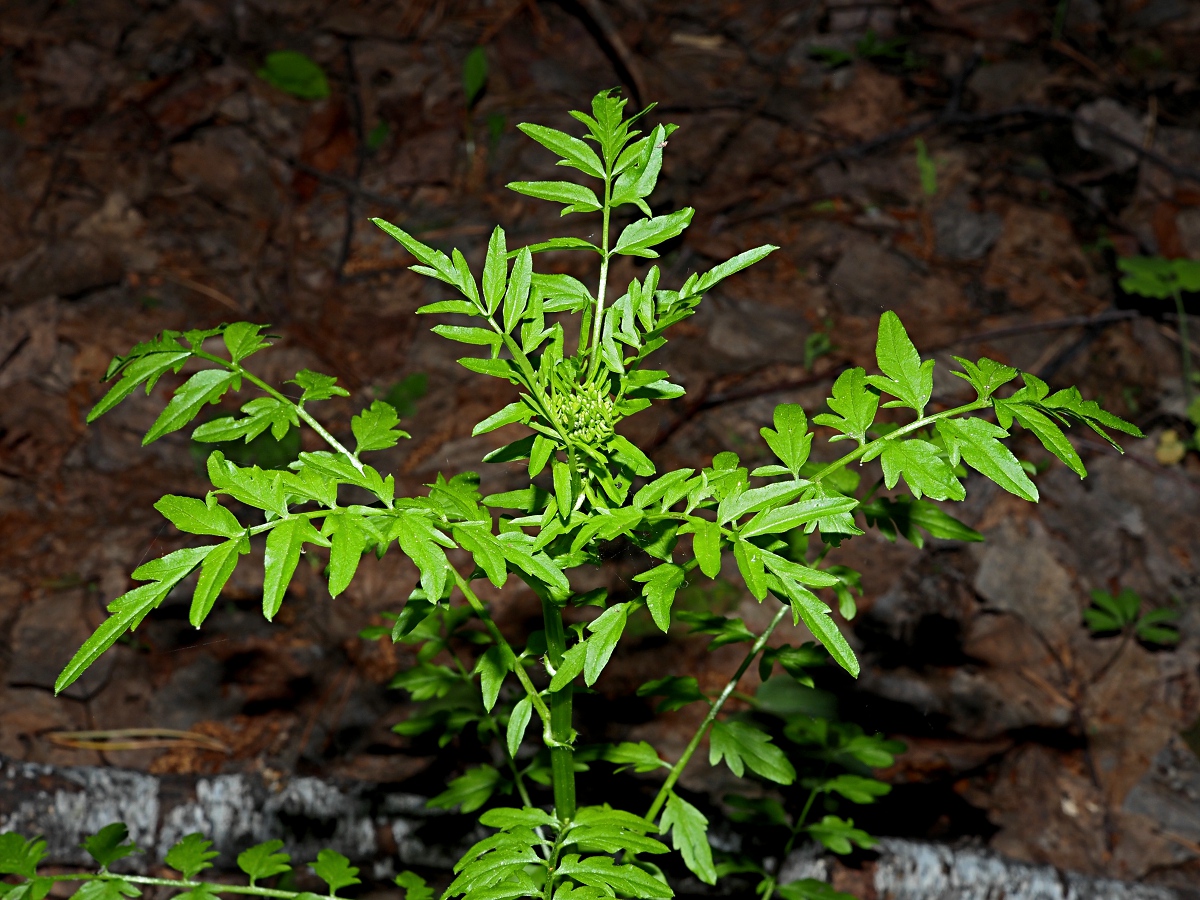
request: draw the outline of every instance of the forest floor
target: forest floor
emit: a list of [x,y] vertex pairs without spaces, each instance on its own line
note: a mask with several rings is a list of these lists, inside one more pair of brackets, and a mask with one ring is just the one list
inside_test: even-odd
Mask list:
[[[1174,304],[1122,292],[1116,259],[1136,255],[1200,259],[1200,9],[1196,0],[838,0],[794,4],[755,0],[493,0],[489,2],[6,0],[0,8],[0,751],[13,760],[139,768],[157,773],[292,772],[420,787],[454,772],[452,757],[390,731],[411,709],[387,683],[411,649],[356,636],[407,597],[416,573],[396,553],[368,566],[335,603],[314,564],[299,577],[274,626],[254,611],[262,582],[239,574],[200,635],[186,626],[186,597],[173,598],[60,699],[52,681],[141,561],[184,544],[151,509],[162,492],[203,493],[203,453],[181,433],[141,448],[168,384],[85,426],[110,357],[163,329],[266,320],[281,337],[259,373],[277,383],[304,366],[336,375],[354,396],[328,406],[337,430],[371,397],[399,403],[414,438],[385,457],[401,493],[478,463],[506,432],[471,438],[471,424],[512,398],[455,365],[456,351],[411,314],[439,296],[368,217],[381,215],[437,247],[460,247],[475,267],[497,220],[513,246],[561,233],[555,208],[505,191],[505,182],[553,176],[547,155],[514,127],[527,120],[566,128],[595,91],[618,84],[675,124],[654,210],[696,207],[694,224],[662,260],[667,281],[768,241],[783,249],[713,292],[664,353],[687,398],[638,416],[629,435],[661,465],[694,465],[731,446],[752,464],[767,457],[757,433],[780,401],[820,412],[834,377],[848,365],[870,365],[878,313],[896,309],[920,348],[939,358],[938,404],[962,394],[944,366],[954,356],[989,355],[1098,399],[1148,433],[1121,457],[1092,435],[1072,434],[1091,474],[1083,483],[1057,463],[1036,477],[1043,502],[1032,508],[972,477],[960,516],[988,537],[977,545],[889,543],[873,531],[841,554],[865,574],[859,617],[845,626],[865,660],[861,679],[821,679],[843,716],[909,745],[887,777],[896,790],[868,824],[877,833],[940,839],[974,838],[1009,856],[1094,874],[1180,885],[1200,879],[1200,466],[1191,436]],[[695,724],[686,711],[656,723],[643,703],[617,703],[669,657],[708,685],[723,683],[736,664],[734,647],[705,655],[702,642],[659,643],[649,633],[626,644],[584,711],[591,740],[653,739],[669,754]],[[1093,636],[1081,621],[1091,591],[1123,589],[1181,613],[1177,647]],[[56,732],[137,727],[193,729],[225,744],[228,753],[193,745],[99,752],[65,745]],[[330,96],[309,101],[273,86],[258,73],[270,51],[302,51],[326,72]],[[730,582],[686,597],[761,621],[764,611]],[[511,592],[495,602],[502,628],[527,630],[539,614],[533,597]],[[475,46],[486,48],[487,88],[468,106],[463,91],[463,62]],[[520,470],[483,470],[486,491],[517,483]],[[699,771],[684,783],[718,801],[723,785]],[[1046,454],[1022,432],[1013,447],[1035,463]]]

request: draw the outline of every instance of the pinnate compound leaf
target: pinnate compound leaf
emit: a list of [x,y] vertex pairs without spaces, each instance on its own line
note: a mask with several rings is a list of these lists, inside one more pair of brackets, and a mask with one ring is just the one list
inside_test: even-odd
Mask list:
[[920,417],[932,394],[933,360],[922,360],[895,312],[887,311],[880,318],[876,349],[877,363],[883,376],[868,376],[866,381],[881,391],[894,396],[898,400],[887,402],[884,406],[904,406],[914,409]]
[[297,373],[295,377],[287,382],[299,386],[302,390],[301,404],[311,401],[325,400],[337,396],[349,396],[349,391],[337,385],[337,378],[305,369]]
[[634,742],[623,742],[607,749],[603,758],[607,761],[618,765],[618,772],[632,767],[636,773],[646,773],[654,771],[660,768],[671,768],[671,766],[660,758],[654,748],[647,741]]
[[366,451],[387,449],[396,445],[400,438],[408,438],[409,434],[396,428],[400,420],[396,410],[390,404],[376,399],[370,407],[352,418],[351,427],[356,440],[356,455]]
[[416,514],[404,514],[397,518],[394,526],[401,550],[412,560],[419,570],[421,587],[428,599],[434,602],[441,598],[445,589],[449,565],[444,552],[437,540],[444,537],[433,526],[428,519]]
[[[106,878],[84,882],[69,900],[123,900],[140,896],[142,891],[123,878]],[[27,885],[21,885],[5,895],[10,900],[42,900],[54,883],[48,880],[37,879],[28,883],[28,893],[21,890]],[[177,895],[180,900],[187,898],[191,900],[217,900],[211,894],[207,897],[203,896],[200,889]]]
[[655,467],[652,461],[637,447],[622,435],[615,435],[610,441],[609,445],[616,460],[630,469],[637,475],[648,476],[655,474]]
[[371,221],[400,243],[420,262],[421,267],[411,267],[418,271],[423,267],[425,271],[421,274],[428,274],[448,284],[456,285],[458,275],[452,262],[445,254],[426,245],[396,226],[380,218],[373,218]]
[[746,585],[755,599],[761,602],[766,596],[769,586],[765,571],[761,548],[745,540],[739,538],[733,542],[735,561]]
[[693,542],[693,552],[703,574],[710,578],[715,578],[719,575],[721,566],[721,555],[720,551],[722,535],[720,526],[714,522],[704,521],[703,524],[696,523]]
[[849,773],[843,773],[827,780],[819,789],[825,793],[836,793],[857,804],[873,804],[877,798],[887,795],[891,790],[891,786],[879,780]]
[[506,730],[506,743],[510,756],[515,758],[519,749],[532,716],[532,700],[528,695],[520,699],[514,706],[509,718]]
[[[389,683],[389,688],[401,688],[409,691],[415,701],[422,702],[445,696],[449,691],[464,678],[457,672],[445,666],[432,664],[428,662],[421,662],[412,668],[397,673]],[[410,600],[409,605],[414,602]]]
[[805,483],[786,482],[777,482],[748,490],[738,490],[730,492],[721,501],[718,507],[718,522],[723,525],[736,520],[747,513],[773,509],[787,503],[804,492]]
[[433,327],[431,331],[446,339],[475,346],[488,346],[495,347],[502,343],[503,337],[493,330],[484,328],[458,325],[441,324]]
[[686,575],[686,570],[679,566],[671,563],[665,563],[634,577],[634,581],[644,583],[643,593],[650,613],[657,627],[665,633],[669,630],[671,607],[678,589],[683,585]]
[[289,854],[282,852],[283,840],[272,840],[251,847],[239,854],[237,858],[237,864],[242,871],[249,876],[250,884],[254,885],[256,881],[291,871]]
[[472,436],[488,433],[509,424],[529,422],[532,412],[526,404],[521,401],[517,401],[509,404],[481,421],[473,428]]
[[331,597],[336,598],[349,586],[358,568],[362,555],[368,544],[368,532],[361,517],[347,513],[327,516],[323,524],[322,533],[329,537],[331,550],[328,574],[328,587]]
[[285,500],[284,473],[279,471],[265,471],[257,466],[243,468],[226,459],[221,451],[213,451],[207,458],[207,470],[211,483],[220,491],[245,504],[281,517],[286,516],[288,512]]
[[773,744],[768,734],[750,723],[736,720],[714,722],[710,736],[710,765],[716,766],[724,759],[732,772],[739,777],[743,776],[746,768],[767,779],[787,786],[795,780],[796,772],[781,749]]
[[583,672],[587,657],[588,649],[588,641],[581,641],[570,648],[564,653],[557,668],[554,673],[550,686],[551,692],[557,692],[570,683]]
[[680,852],[688,868],[703,882],[711,885],[716,883],[717,875],[713,862],[711,847],[707,838],[708,820],[697,808],[672,791],[669,795],[660,823],[660,833],[665,835],[669,829],[672,833],[672,846]]
[[719,264],[700,277],[691,290],[692,295],[702,294],[710,290],[717,284],[726,278],[760,261],[779,248],[768,244],[741,253]]
[[95,834],[85,838],[81,846],[104,870],[118,860],[143,851],[136,843],[129,839],[128,827],[122,821],[109,824]]
[[168,333],[164,333],[163,337],[134,348],[128,357],[118,357],[113,361],[105,378],[112,378],[120,371],[121,378],[92,409],[87,417],[88,424],[116,406],[139,386],[144,385],[148,394],[162,375],[169,371],[178,372],[192,355],[191,351],[185,349]]
[[593,685],[608,662],[623,633],[628,617],[629,603],[620,603],[609,608],[587,626],[592,633],[585,643],[587,649],[583,671],[585,682],[589,687]]
[[[633,506],[639,509],[644,509],[656,502],[661,501],[665,502],[667,498],[676,494],[676,489],[683,485],[694,474],[694,469],[688,468],[669,472],[655,479],[644,486],[634,495]],[[666,508],[673,504],[665,503]]]
[[877,841],[864,831],[854,827],[853,820],[844,820],[834,815],[825,815],[820,822],[808,825],[805,829],[808,833],[832,852],[842,855],[850,853],[854,844],[864,849],[869,849],[877,844]]
[[498,787],[501,780],[499,772],[487,764],[467,770],[463,775],[450,781],[445,791],[429,800],[427,807],[449,809],[460,805],[462,813],[469,813],[479,808],[488,800]]
[[39,838],[26,840],[17,832],[7,832],[0,835],[0,875],[13,874],[31,878],[35,877],[38,864],[47,854],[45,841]]
[[802,407],[797,404],[779,404],[774,411],[775,430],[764,427],[760,429],[760,433],[772,451],[784,464],[792,474],[794,478],[798,478],[800,469],[807,460],[810,452],[813,435],[807,431],[807,420]]
[[663,150],[667,134],[665,126],[659,125],[645,138],[626,148],[614,170],[621,172],[612,190],[611,203],[612,208],[628,203],[634,203],[648,216],[652,214],[644,199],[654,191],[661,170]]
[[709,652],[727,644],[741,642],[753,642],[757,636],[748,629],[741,618],[730,618],[720,615],[685,610],[676,614],[676,618],[691,626],[690,634],[709,635],[714,636],[708,647]]
[[950,455],[950,465],[957,465],[960,459],[1006,490],[1028,501],[1038,502],[1038,490],[1009,449],[999,442],[998,438],[1007,437],[1009,433],[999,426],[981,418],[940,419],[937,427]]
[[659,254],[650,248],[678,236],[689,224],[694,213],[693,208],[686,208],[670,214],[636,221],[622,231],[611,253],[649,258],[657,258]]
[[559,164],[577,169],[596,178],[605,178],[604,166],[595,152],[582,140],[557,130],[535,124],[523,123],[516,126],[527,136],[561,157]]
[[404,900],[432,900],[435,891],[426,885],[425,879],[409,870],[405,870],[396,876],[394,880],[397,885],[405,890]]
[[802,621],[836,662],[855,678],[859,675],[860,665],[850,646],[832,618],[830,608],[812,593],[786,574],[776,571],[773,587],[789,601],[793,611],[794,621]]
[[980,358],[976,364],[962,357],[953,357],[963,369],[963,372],[952,371],[953,375],[968,381],[976,391],[980,400],[988,400],[999,387],[1008,383],[1017,377],[1019,370],[987,358]]
[[794,503],[774,509],[765,510],[754,517],[741,528],[739,534],[744,538],[785,532],[800,526],[837,516],[848,514],[858,506],[858,502],[855,498],[843,496],[834,492],[826,492],[826,494]]
[[164,857],[164,863],[182,874],[185,880],[191,880],[202,871],[212,867],[211,860],[220,855],[217,851],[210,850],[213,841],[208,840],[200,833],[190,833],[171,848]]
[[642,684],[637,690],[637,696],[662,696],[666,698],[656,707],[656,712],[661,713],[675,711],[693,702],[706,700],[705,695],[699,690],[697,678],[690,676],[678,676],[671,675]]
[[276,441],[282,440],[291,428],[299,424],[298,412],[294,406],[271,397],[258,397],[241,406],[241,411],[245,414],[242,418],[222,417],[203,423],[192,431],[192,440],[202,442],[219,442],[243,439],[248,443],[269,428]]
[[84,643],[57,678],[54,692],[59,693],[79,678],[95,660],[128,630],[136,628],[149,612],[158,606],[176,584],[193,571],[217,545],[211,545],[206,547],[182,549],[140,566],[131,576],[134,580],[150,581],[113,600],[107,608],[110,615]]
[[830,442],[846,439],[853,439],[861,445],[867,441],[867,431],[873,423],[878,408],[879,398],[877,394],[868,389],[866,371],[859,366],[842,372],[833,385],[833,396],[826,401],[833,414],[822,414],[813,418],[814,423],[835,429],[843,434],[831,438]]
[[262,339],[261,331],[268,326],[254,324],[246,322],[237,322],[226,326],[222,334],[222,338],[233,363],[237,364],[260,350],[270,346],[269,342]]
[[[1143,437],[1141,430],[1133,424],[1102,409],[1096,401],[1084,400],[1077,387],[1071,387],[1057,392],[1041,400],[1041,406],[1060,415],[1064,415],[1082,422],[1116,448],[1121,449],[1103,429],[1108,428],[1137,437]],[[1023,375],[1027,382],[1029,376]]]
[[142,443],[146,445],[185,426],[195,418],[206,404],[215,403],[232,387],[236,389],[241,377],[237,373],[222,369],[207,369],[194,374],[177,389],[169,402],[145,436]]
[[568,877],[585,885],[604,890],[611,897],[613,892],[648,900],[670,900],[673,896],[672,890],[665,884],[641,869],[631,865],[616,865],[611,857],[602,856],[581,858],[578,854],[567,854],[560,861],[556,869],[558,875]]
[[853,894],[837,891],[828,883],[817,879],[807,878],[776,886],[775,892],[784,900],[858,900]]
[[540,809],[528,807],[517,808],[513,807],[498,807],[487,811],[479,817],[480,824],[503,831],[513,831],[519,829],[528,829],[553,826],[555,822],[554,817],[548,813]]
[[509,657],[504,648],[497,646],[492,646],[479,658],[473,674],[480,674],[484,708],[490,713],[495,705],[505,677],[510,670]]
[[247,536],[241,535],[221,544],[215,545],[203,560],[189,612],[189,624],[198,629],[212,609],[221,591],[232,575],[238,563],[240,556],[250,553],[250,545]]
[[503,295],[508,272],[507,261],[507,248],[504,230],[497,225],[489,239],[482,280],[482,284],[484,305],[489,315],[498,308]]
[[512,182],[506,185],[509,189],[521,194],[539,199],[565,204],[562,214],[595,212],[601,208],[601,202],[590,188],[569,182],[551,181],[541,181],[537,182]]
[[533,550],[534,537],[511,531],[499,536],[499,541],[507,561],[527,574],[545,583],[554,595],[564,597],[570,593],[570,584],[562,570],[545,552]]
[[953,471],[952,465],[945,460],[937,447],[928,441],[914,438],[905,440],[888,440],[883,442],[881,461],[886,486],[889,490],[895,487],[901,474],[917,500],[926,495],[935,500],[962,500],[965,496],[965,490]]
[[869,526],[875,526],[890,541],[896,540],[897,535],[903,536],[918,548],[924,547],[924,538],[918,527],[937,539],[976,542],[984,541],[983,535],[946,513],[933,503],[923,500],[916,500],[902,495],[894,498],[877,497],[870,503],[860,508]]
[[994,402],[998,422],[1005,429],[1010,428],[1014,419],[1027,429],[1033,432],[1045,448],[1083,479],[1087,474],[1085,466],[1070,441],[1056,423],[1047,415],[1031,404],[1000,400]]
[[525,314],[529,302],[532,280],[532,255],[529,248],[523,248],[517,253],[510,280],[503,298],[503,320],[505,333],[511,334]]
[[155,505],[155,509],[168,519],[181,531],[192,534],[233,538],[243,535],[246,529],[229,510],[219,504],[214,494],[209,494],[205,500],[166,494]]
[[351,865],[348,859],[341,854],[329,849],[325,849],[318,853],[317,860],[308,864],[317,876],[329,886],[330,894],[335,894],[338,889],[362,883],[357,877],[359,869]]
[[266,620],[272,620],[281,607],[284,595],[294,573],[304,544],[309,543],[324,547],[330,547],[330,540],[315,529],[308,518],[296,516],[282,520],[267,534],[264,562],[263,611]]

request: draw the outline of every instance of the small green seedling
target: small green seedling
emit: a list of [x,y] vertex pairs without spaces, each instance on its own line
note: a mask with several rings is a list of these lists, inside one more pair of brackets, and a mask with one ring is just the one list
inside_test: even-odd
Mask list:
[[1178,610],[1170,608],[1159,608],[1141,614],[1142,598],[1132,589],[1124,588],[1115,596],[1103,590],[1096,590],[1091,593],[1092,605],[1084,611],[1084,622],[1094,636],[1129,635],[1146,644],[1171,645],[1178,643],[1180,636],[1175,623],[1179,616]]
[[[1183,299],[1183,293],[1200,292],[1200,261],[1179,259],[1169,260],[1158,257],[1124,257],[1117,260],[1118,269],[1125,275],[1120,282],[1122,289],[1131,294],[1153,299],[1174,299],[1178,318],[1185,397],[1190,399],[1193,388],[1197,381],[1197,375],[1192,368],[1188,330],[1188,318]],[[1200,421],[1194,421],[1198,426]]]
[[331,94],[327,78],[322,68],[308,56],[297,51],[286,50],[273,52],[266,57],[263,67],[257,71],[258,77],[282,91],[300,99],[309,100],[325,99]]

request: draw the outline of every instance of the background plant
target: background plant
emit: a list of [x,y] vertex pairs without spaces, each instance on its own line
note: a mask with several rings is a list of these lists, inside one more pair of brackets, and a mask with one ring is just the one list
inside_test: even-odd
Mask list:
[[[492,900],[525,896],[585,900],[604,896],[671,897],[665,877],[645,856],[669,853],[664,836],[695,876],[711,884],[722,871],[758,871],[763,898],[827,895],[829,888],[800,882],[782,886],[761,862],[713,859],[706,816],[676,789],[681,773],[707,738],[710,763],[782,790],[774,804],[730,804],[778,829],[784,851],[803,834],[840,853],[871,841],[848,817],[810,815],[819,796],[869,803],[887,790],[868,770],[889,763],[895,747],[857,730],[779,706],[779,684],[802,683],[825,654],[854,676],[860,665],[831,613],[853,617],[857,572],[825,562],[830,551],[868,526],[894,537],[978,538],[930,501],[963,500],[968,466],[1021,498],[1037,501],[1037,487],[1002,439],[1017,422],[1082,478],[1087,471],[1061,427],[1073,423],[1137,435],[1137,429],[1069,388],[1053,392],[1039,378],[992,360],[956,360],[976,399],[931,413],[934,361],[922,360],[894,313],[880,317],[874,375],[855,367],[837,377],[826,411],[812,420],[854,448],[828,463],[810,459],[814,434],[801,407],[782,403],[761,435],[779,462],[748,471],[733,452],[718,453],[708,466],[663,472],[616,428],[623,419],[685,392],[665,371],[647,367],[671,326],[693,314],[706,291],[775,250],[759,246],[668,289],[655,265],[611,299],[610,262],[618,254],[652,259],[688,226],[691,208],[655,216],[648,205],[673,125],[638,132],[619,98],[606,91],[573,117],[587,129],[585,139],[529,123],[520,129],[597,187],[563,181],[513,183],[512,190],[600,218],[599,243],[569,235],[510,251],[500,227],[491,236],[479,282],[458,249],[447,256],[385,221],[374,220],[418,260],[413,270],[441,282],[458,296],[422,307],[421,313],[464,317],[467,324],[437,324],[434,332],[483,352],[460,359],[464,368],[514,384],[519,398],[475,425],[475,435],[518,423],[531,433],[486,455],[485,462],[526,462],[529,487],[484,497],[473,473],[438,478],[423,497],[396,497],[395,482],[362,458],[405,439],[395,407],[377,400],[354,418],[345,444],[312,414],[321,401],[348,394],[333,377],[304,369],[288,382],[290,395],[258,378],[244,362],[268,346],[264,326],[241,322],[204,330],[164,333],[114,360],[106,375],[117,381],[88,420],[192,361],[203,366],[179,386],[145,437],[146,444],[190,424],[205,407],[248,385],[261,393],[232,415],[202,423],[191,435],[200,442],[251,441],[268,430],[278,438],[303,422],[328,449],[302,453],[286,472],[239,465],[217,450],[205,462],[213,490],[202,499],[167,494],[155,507],[181,531],[221,540],[172,552],[133,571],[142,585],[111,602],[107,619],[70,662],[55,685],[61,691],[194,572],[191,624],[200,627],[254,537],[265,537],[263,613],[275,617],[305,546],[327,550],[330,595],[346,590],[365,552],[385,553],[395,546],[418,567],[421,582],[392,624],[393,639],[423,641],[416,666],[396,683],[433,706],[403,727],[456,733],[469,726],[503,739],[504,767],[478,766],[453,781],[434,804],[479,809],[498,791],[516,792],[522,806],[490,808],[479,821],[495,831],[465,854],[445,895]],[[664,761],[649,743],[583,749],[573,726],[573,692],[598,681],[633,616],[643,612],[665,633],[675,619],[718,642],[750,644],[735,674],[714,697],[702,695],[693,679],[667,672],[641,689],[667,711],[695,701],[709,710],[679,759]],[[676,596],[689,579],[718,577],[727,549],[746,588],[760,602],[778,604],[768,627],[755,634],[743,621],[712,611],[672,612]],[[576,804],[575,773],[601,756],[610,764],[667,773],[645,812]],[[513,576],[541,600],[544,629],[519,648],[500,630],[471,584],[485,578],[501,589]],[[570,571],[603,562],[602,549],[621,541],[644,562],[638,595],[614,597],[571,589]],[[535,272],[534,256],[553,249],[585,253],[599,264],[596,290],[570,275]],[[24,881],[14,889],[37,893],[36,844],[7,838]],[[726,705],[755,661],[766,679],[744,714],[729,715]],[[768,644],[790,613],[818,642],[799,646]],[[102,871],[81,880],[114,898],[138,882]],[[818,774],[799,776],[779,737],[821,763]],[[228,890],[192,881],[200,870],[190,863],[174,886],[191,894]],[[331,855],[325,870],[331,894],[355,876]],[[849,464],[876,462],[881,475],[864,483]],[[529,783],[548,782],[553,803],[536,803]],[[236,517],[221,497],[256,511],[246,522]],[[907,421],[876,420],[881,409],[902,409]],[[410,897],[426,888],[404,874]],[[511,677],[516,698],[500,704]],[[579,614],[594,604],[603,608],[594,619]],[[641,215],[619,229],[632,205]],[[1022,387],[997,396],[1020,376]]]
[[1186,441],[1181,441],[1174,430],[1167,430],[1161,437],[1156,454],[1163,463],[1179,463],[1187,450],[1200,448],[1200,396],[1196,396],[1196,388],[1200,381],[1200,375],[1193,367],[1189,334],[1188,317],[1183,298],[1184,293],[1200,291],[1200,261],[1181,259],[1168,260],[1161,257],[1124,257],[1117,260],[1118,269],[1124,274],[1119,285],[1128,293],[1150,299],[1171,299],[1174,303],[1178,326],[1183,394],[1187,417],[1194,431]]

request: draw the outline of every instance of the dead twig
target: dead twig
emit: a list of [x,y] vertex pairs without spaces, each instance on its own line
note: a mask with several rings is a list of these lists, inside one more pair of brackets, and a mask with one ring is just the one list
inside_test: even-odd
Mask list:
[[229,746],[213,737],[195,732],[160,728],[128,728],[118,729],[65,732],[50,732],[44,736],[52,744],[70,749],[108,751],[156,749],[182,747],[192,747],[229,754],[233,752]]
[[646,85],[635,57],[599,0],[577,0],[578,6],[600,34],[602,50],[623,68],[634,94],[633,99],[636,105],[641,106],[648,95]]
[[231,297],[216,289],[187,277],[175,273],[168,270],[159,270],[158,274],[166,280],[206,296],[240,314],[243,312],[241,305]]

